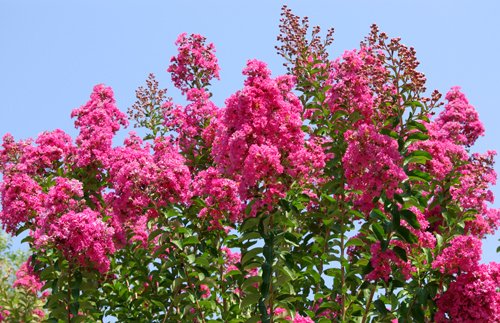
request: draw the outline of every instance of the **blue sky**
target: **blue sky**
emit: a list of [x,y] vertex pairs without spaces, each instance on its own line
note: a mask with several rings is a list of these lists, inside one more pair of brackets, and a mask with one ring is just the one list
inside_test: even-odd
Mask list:
[[[170,83],[166,70],[170,58],[175,52],[174,41],[181,32],[204,34],[215,45],[221,69],[221,81],[214,84],[214,100],[220,107],[228,96],[242,86],[241,70],[248,59],[255,58],[266,61],[276,75],[283,73],[282,62],[275,52],[280,10],[285,3],[300,16],[309,16],[312,25],[336,28],[332,53],[334,58],[346,50],[356,48],[367,33],[371,24],[375,23],[392,37],[402,37],[404,43],[416,48],[422,71],[427,75],[429,90],[437,89],[444,93],[452,86],[459,85],[476,108],[486,127],[486,136],[480,139],[473,150],[481,152],[491,148],[500,152],[500,134],[498,104],[500,65],[498,60],[500,49],[500,1],[471,1],[454,0],[424,1],[362,1],[274,1],[268,0],[246,1],[133,1],[126,0],[46,1],[0,0],[0,135],[10,131],[17,139],[37,136],[41,131],[59,128],[76,135],[70,115],[71,110],[87,101],[93,85],[101,82],[113,87],[119,107],[124,111],[134,102],[134,90],[143,83],[149,72],[154,72],[161,83],[178,102],[182,102],[178,92]],[[484,261],[499,261],[500,255],[495,253],[500,233],[484,242]],[[494,187],[494,192],[500,202],[500,189]]]

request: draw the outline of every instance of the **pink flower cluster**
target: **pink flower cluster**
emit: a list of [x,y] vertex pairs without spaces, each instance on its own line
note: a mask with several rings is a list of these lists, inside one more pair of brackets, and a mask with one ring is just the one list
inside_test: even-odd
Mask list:
[[6,133],[2,138],[2,148],[0,151],[0,170],[3,172],[8,172],[13,168],[17,168],[18,166],[17,164],[22,155],[24,147],[31,144],[30,142],[16,142],[14,138],[10,133]]
[[185,159],[178,151],[177,147],[167,140],[161,138],[154,141],[153,151],[154,149],[153,160],[158,168],[157,180],[154,182],[160,203],[157,205],[165,205],[169,203],[184,202],[190,198],[191,194],[189,191],[191,180],[191,175],[189,169],[185,164]]
[[4,322],[5,319],[11,314],[9,310],[5,309],[4,310],[2,306],[0,306],[0,322]]
[[[401,220],[401,225],[407,228],[410,232],[416,236],[418,240],[416,244],[418,247],[425,248],[429,248],[433,249],[436,244],[436,238],[432,232],[429,221],[424,213],[416,207],[412,205],[408,210],[415,214],[417,221],[420,226],[419,230],[413,227],[405,220]],[[414,250],[419,250],[418,248]]]
[[76,139],[78,153],[76,162],[77,166],[86,166],[98,161],[106,165],[109,152],[112,146],[112,139],[114,135],[119,129],[121,125],[128,126],[127,116],[119,110],[116,106],[113,92],[111,88],[101,84],[95,86],[88,102],[84,105],[72,111],[71,117],[76,117],[75,127],[80,129],[80,133]]
[[108,207],[107,213],[113,217],[116,237],[120,242],[124,243],[126,228],[132,228],[138,238],[143,235],[146,223],[146,218],[152,218],[158,216],[158,209],[174,202],[186,202],[190,197],[189,188],[191,181],[191,175],[183,157],[178,152],[175,146],[167,140],[159,138],[154,142],[153,153],[150,152],[151,148],[148,144],[144,145],[141,139],[133,133],[125,141],[124,146],[115,148],[110,152],[109,165],[109,186],[113,189],[104,196]]
[[15,173],[11,174],[4,174],[3,180],[0,184],[0,189],[2,208],[0,212],[0,219],[5,230],[11,234],[15,234],[22,224],[32,221],[41,211],[44,197],[41,186],[33,179],[29,176],[23,173]]
[[54,180],[54,186],[50,187],[45,199],[44,206],[45,209],[44,214],[52,216],[62,215],[63,214],[70,210],[82,210],[84,206],[83,194],[83,183],[75,179],[70,179],[62,177],[56,177]]
[[362,47],[359,51],[355,50],[345,52],[340,58],[333,62],[331,74],[329,78],[329,83],[331,86],[327,93],[327,101],[333,114],[340,110],[346,111],[348,115],[354,115],[359,114],[360,117],[358,123],[371,123],[372,118],[379,120],[385,120],[390,115],[394,113],[381,103],[386,101],[395,90],[393,84],[389,82],[389,72],[383,64],[383,61],[370,48]]
[[[334,321],[340,314],[338,310],[331,309],[330,307],[321,307],[322,304],[325,300],[326,299],[320,298],[315,303],[311,310],[317,313],[316,316],[317,317],[325,318]],[[335,298],[335,302],[339,304],[342,304],[342,297],[338,294]],[[333,298],[329,297],[326,300],[330,300]]]
[[416,142],[411,149],[419,149],[427,151],[432,155],[432,159],[427,164],[427,169],[436,179],[441,180],[460,162],[468,160],[468,155],[464,147],[472,145],[480,135],[484,134],[484,128],[482,124],[479,120],[478,115],[473,106],[469,104],[463,93],[461,93],[458,87],[454,87],[447,93],[446,98],[448,102],[444,109],[433,122],[427,124],[426,126],[429,132],[429,140]]
[[212,167],[199,173],[193,183],[193,196],[204,198],[205,207],[200,210],[198,217],[207,219],[210,222],[209,229],[223,229],[227,219],[231,226],[241,221],[243,204],[239,197],[237,183],[230,179],[223,178],[216,168]]
[[290,322],[297,323],[314,323],[314,321],[310,318],[306,316],[301,316],[301,315],[297,313],[295,314],[293,320],[291,317],[288,313],[288,311],[282,308],[276,308],[275,310],[274,308],[274,313],[275,317],[279,317],[284,319]]
[[[370,250],[372,257],[370,261],[373,270],[364,277],[368,280],[375,281],[379,279],[382,279],[387,282],[393,272],[393,268],[398,269],[406,280],[410,279],[413,271],[415,270],[412,266],[410,261],[403,261],[394,251],[388,248],[383,252],[379,241],[372,244]],[[406,249],[402,242],[393,240],[392,243],[404,249]]]
[[452,87],[450,91],[446,94],[446,99],[448,102],[442,112],[435,121],[436,127],[442,129],[443,133],[446,133],[446,138],[459,145],[472,146],[478,137],[484,135],[484,127],[482,123],[479,119],[478,113],[472,105],[470,105],[464,94],[460,91],[460,87]]
[[289,159],[291,166],[288,173],[293,177],[303,181],[303,184],[310,184],[316,182],[320,183],[322,180],[321,176],[327,160],[331,158],[333,155],[325,153],[323,146],[328,140],[314,136],[310,136],[305,142],[305,149],[299,149],[290,153]]
[[496,184],[497,175],[493,167],[493,159],[497,152],[489,151],[485,154],[472,154],[468,163],[458,168],[458,170],[461,175],[458,183],[449,190],[455,200],[460,202],[461,206],[465,209],[473,209],[477,211],[475,220],[467,222],[466,230],[479,237],[482,237],[487,234],[493,234],[500,224],[500,210],[489,208],[487,203],[494,203],[494,197],[490,186]]
[[[133,133],[130,133],[129,137],[125,141],[124,146],[114,148],[109,159],[109,181],[114,190],[105,195],[105,199],[111,210],[114,217],[121,222],[125,222],[130,218],[134,219],[141,214],[146,207],[151,203],[150,195],[151,185],[156,179],[158,172],[157,168],[150,153],[150,145],[143,146],[142,139]],[[151,216],[156,216],[155,210],[149,210],[146,214],[152,213]]]
[[475,270],[462,274],[457,277],[456,281],[452,282],[447,290],[437,298],[437,302],[438,311],[435,316],[436,322],[461,322],[465,323],[484,322],[500,322],[500,264],[492,262],[492,263],[479,265]]
[[[13,234],[21,225],[31,230],[35,247],[41,250],[52,247],[61,250],[69,260],[74,260],[86,267],[94,267],[101,272],[107,271],[109,267],[108,255],[114,252],[113,230],[102,218],[103,207],[98,195],[105,189],[100,182],[105,175],[104,167],[108,166],[113,136],[121,126],[128,124],[125,116],[116,107],[111,88],[98,84],[93,91],[89,102],[71,113],[76,119],[75,126],[81,130],[76,141],[77,147],[73,146],[71,137],[61,130],[41,133],[36,140],[16,143],[11,136],[4,136],[3,148],[0,152],[4,179],[0,187],[2,198],[2,210],[0,218],[4,227]],[[89,190],[84,192],[85,182]]]
[[270,72],[265,63],[255,60],[250,60],[242,73],[248,77],[244,83],[245,87],[226,100],[226,106],[223,110],[217,124],[217,131],[212,152],[215,161],[223,173],[240,183],[240,193],[243,199],[252,198],[257,187],[263,192],[263,203],[269,205],[275,196],[283,196],[286,187],[280,179],[285,175],[292,175],[308,176],[312,165],[323,165],[324,154],[313,156],[314,152],[319,151],[318,146],[308,150],[305,143],[301,116],[302,106],[299,100],[291,91],[294,84],[293,78],[289,76],[283,76],[273,79]]
[[53,246],[62,251],[68,259],[78,260],[82,266],[96,267],[101,272],[107,271],[109,267],[108,255],[114,252],[114,244],[112,240],[113,231],[107,224],[103,222],[99,213],[86,207],[83,198],[83,184],[77,180],[60,177],[56,177],[53,184],[46,193],[38,192],[43,201],[42,205],[39,209],[31,228],[35,246],[42,250],[48,247]]
[[58,169],[62,168],[67,171],[68,164],[74,159],[74,150],[71,137],[59,129],[54,131],[41,133],[33,144],[32,140],[23,141],[16,143],[10,134],[5,135],[3,139],[3,148],[0,152],[1,162],[0,167],[3,171],[3,181],[0,185],[3,209],[0,213],[0,219],[7,232],[14,233],[24,223],[32,222],[36,215],[42,213],[46,195],[42,192],[42,188],[35,178],[39,178],[48,175],[58,175]]
[[311,318],[302,316],[300,314],[296,314],[294,318],[293,323],[314,323],[314,322]]
[[237,264],[240,263],[241,259],[241,253],[235,252],[230,249],[226,247],[222,247],[222,249],[221,249],[224,254],[225,262],[225,272],[227,273],[234,270],[238,270]]
[[373,116],[374,100],[368,77],[367,65],[363,59],[368,52],[362,50],[359,54],[356,50],[352,51],[347,51],[343,54],[342,59],[338,59],[334,64],[331,78],[332,82],[332,86],[328,98],[332,113],[334,113],[339,110],[346,110],[347,113],[351,114],[358,112],[365,120],[369,120]]
[[217,59],[215,55],[215,46],[211,43],[205,46],[206,38],[197,34],[192,34],[189,36],[185,33],[179,35],[175,43],[178,48],[178,55],[171,58],[171,64],[167,70],[171,75],[174,85],[184,93],[193,88],[200,89],[209,85],[211,80],[215,78],[219,79],[219,68]]
[[206,299],[210,297],[211,296],[211,292],[209,287],[207,285],[203,284],[201,284],[200,287],[200,291],[202,292],[201,297],[204,299]]
[[497,154],[491,150],[484,154],[472,154],[470,157],[465,147],[472,145],[479,136],[483,135],[484,129],[473,106],[469,104],[465,96],[458,87],[454,87],[445,95],[448,102],[443,110],[434,121],[426,124],[430,140],[416,142],[410,146],[409,150],[423,150],[429,152],[432,157],[422,168],[439,181],[443,180],[456,169],[461,178],[450,189],[451,196],[465,210],[475,210],[475,220],[466,222],[466,231],[480,237],[494,232],[500,224],[500,210],[489,208],[487,203],[493,203],[493,194],[488,187],[495,184],[497,176],[493,168],[493,157]]
[[428,161],[423,169],[425,171],[432,175],[437,180],[443,180],[453,169],[456,164],[462,161],[466,161],[468,157],[467,153],[463,146],[458,145],[448,139],[446,133],[434,123],[430,123],[426,125],[428,131],[429,139],[424,141],[418,141],[414,143],[409,147],[409,151],[420,150],[426,151],[431,154],[432,159]]
[[[299,314],[295,314],[293,320],[286,309],[281,308],[277,307],[279,308],[275,308],[273,312],[273,316],[280,319],[280,321],[282,320],[286,320],[287,322],[298,323],[314,323],[314,322],[311,318],[302,316]],[[269,309],[267,313],[270,313]],[[258,321],[258,323],[262,322]]]
[[43,319],[45,317],[46,313],[44,312],[45,311],[39,308],[36,308],[35,310],[34,308],[32,314],[36,316],[41,319]]
[[460,235],[452,239],[449,244],[437,257],[432,263],[432,267],[439,270],[441,273],[452,274],[458,273],[471,272],[476,269],[481,258],[481,249],[482,245],[481,240],[473,236],[468,236]]
[[31,256],[27,261],[22,264],[16,273],[16,279],[13,284],[14,289],[15,288],[19,287],[24,289],[31,294],[36,295],[40,291],[43,286],[43,284],[35,273],[33,268],[31,265]]
[[176,105],[169,101],[162,106],[166,127],[177,134],[177,141],[182,152],[186,155],[192,155],[196,157],[202,152],[198,151],[203,148],[211,147],[215,133],[214,123],[210,122],[217,116],[218,109],[210,99],[210,94],[204,89],[193,88],[187,91],[187,99],[192,102],[184,107]]
[[345,138],[348,145],[346,152],[342,159],[344,169],[347,183],[351,189],[362,191],[361,195],[355,201],[361,210],[368,212],[373,208],[372,200],[383,192],[390,198],[397,192],[400,182],[407,178],[407,176],[401,167],[402,158],[399,152],[397,141],[388,136],[378,133],[373,125],[369,124],[361,124],[357,130],[350,130],[345,133]]
[[60,129],[57,129],[51,132],[45,132],[39,135],[35,142],[36,146],[29,145],[24,148],[22,157],[21,164],[26,166],[26,171],[31,174],[44,174],[50,171],[56,173],[56,170],[66,162],[68,162],[75,152],[75,148],[73,145],[71,136],[70,136]]
[[112,238],[114,233],[113,229],[103,222],[99,213],[88,208],[86,208],[80,212],[71,211],[56,219],[42,218],[40,222],[40,228],[34,233],[35,243],[39,248],[43,248],[48,245],[53,244],[64,253],[67,258],[77,260],[83,267],[93,267],[103,274],[109,270],[110,261],[107,256],[115,252],[115,247]]

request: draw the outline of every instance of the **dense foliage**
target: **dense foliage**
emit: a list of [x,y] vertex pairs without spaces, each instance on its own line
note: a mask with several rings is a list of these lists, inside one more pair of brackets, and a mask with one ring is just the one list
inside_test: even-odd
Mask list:
[[[426,97],[425,76],[419,71],[414,49],[380,32],[375,25],[360,47],[332,60],[327,53],[333,39],[331,30],[322,38],[319,27],[309,28],[307,17],[301,19],[284,7],[280,27],[278,54],[285,58],[286,75],[274,77],[264,62],[250,59],[243,71],[245,79],[242,89],[231,95],[221,109],[211,101],[210,82],[220,77],[214,46],[201,36],[181,34],[176,43],[179,50],[168,68],[173,82],[187,100],[185,107],[173,102],[152,75],[137,92],[137,101],[129,110],[129,118],[116,107],[113,91],[105,85],[95,86],[88,102],[72,112],[79,134],[75,140],[61,130],[41,133],[35,140],[17,141],[5,134],[0,155],[2,209],[0,219],[8,233],[18,235],[27,230],[31,256],[17,276],[35,293],[48,292],[45,306],[49,322],[92,322],[108,317],[137,322],[328,322],[335,321],[500,322],[500,263],[479,264],[482,239],[496,230],[500,222],[500,211],[489,206],[494,201],[489,187],[496,182],[492,150],[483,154],[471,153],[470,148],[485,131],[476,111],[458,87],[451,88],[443,100],[437,91]],[[144,139],[132,132],[121,146],[111,145],[115,133],[130,121],[148,131]]]
[[12,243],[8,236],[3,231],[0,234],[0,321],[29,322],[41,322],[45,316],[45,312],[42,308],[44,304],[48,292],[41,294],[37,294],[37,290],[42,286],[40,282],[32,280],[32,274],[26,275],[27,268],[22,264],[26,262],[28,257],[25,251],[19,250],[13,250]]

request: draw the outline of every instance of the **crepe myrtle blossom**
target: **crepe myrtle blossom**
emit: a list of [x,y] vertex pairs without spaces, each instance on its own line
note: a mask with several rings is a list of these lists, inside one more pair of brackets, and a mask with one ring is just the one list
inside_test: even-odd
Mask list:
[[81,167],[89,165],[97,161],[106,164],[109,152],[112,146],[112,139],[114,135],[120,128],[120,126],[128,126],[128,121],[126,115],[117,108],[116,103],[112,89],[102,84],[95,86],[88,102],[84,105],[72,111],[71,116],[75,118],[75,127],[81,131],[76,139],[77,151],[76,164]]
[[188,36],[186,33],[181,33],[174,44],[178,47],[178,55],[171,57],[171,63],[167,70],[171,75],[174,85],[184,93],[188,92],[189,89],[196,88],[200,89],[209,85],[213,78],[219,79],[219,67],[217,59],[215,55],[215,48],[212,43],[206,44],[206,38],[198,34],[192,34]]
[[383,192],[390,198],[397,192],[400,182],[407,178],[402,166],[402,157],[399,152],[397,142],[389,136],[378,133],[375,127],[370,124],[361,124],[357,130],[350,130],[346,132],[344,136],[348,144],[346,152],[342,159],[348,186],[354,190],[358,190],[362,192],[359,197],[354,197],[355,203],[364,211],[369,211],[374,207],[372,200]]
[[438,310],[435,317],[436,322],[500,322],[500,264],[493,262],[488,264],[479,264],[475,270],[464,273],[457,276],[456,280],[452,282],[447,290],[438,297],[436,302]]
[[20,287],[18,288],[23,288],[30,293],[36,295],[40,291],[43,286],[43,284],[38,276],[35,272],[31,264],[31,256],[27,261],[23,263],[16,273],[16,279],[12,286],[15,288]]
[[303,108],[299,100],[292,91],[295,81],[293,77],[287,75],[271,78],[271,73],[266,64],[257,60],[249,60],[243,74],[247,77],[244,83],[244,88],[229,97],[226,101],[226,107],[222,110],[216,125],[216,133],[212,151],[212,155],[217,166],[221,169],[221,173],[226,175],[239,183],[239,191],[243,199],[252,197],[256,188],[260,186],[264,188],[264,203],[269,205],[275,198],[282,197],[287,186],[283,184],[276,184],[279,178],[290,176],[297,178],[303,178],[313,181],[318,172],[313,171],[314,166],[324,166],[325,155],[312,138],[307,145],[305,133],[301,130],[302,122],[301,115]]

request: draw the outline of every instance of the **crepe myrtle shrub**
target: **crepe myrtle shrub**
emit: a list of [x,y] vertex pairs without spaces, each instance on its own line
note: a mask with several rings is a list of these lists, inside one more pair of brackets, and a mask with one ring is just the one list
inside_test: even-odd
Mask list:
[[[0,216],[4,229],[15,236],[24,232],[32,254],[24,268],[24,287],[45,295],[48,322],[91,322],[113,317],[121,322],[371,322],[376,321],[423,322],[500,322],[500,264],[479,264],[482,239],[496,230],[500,222],[499,210],[491,208],[493,197],[490,186],[495,183],[494,152],[470,153],[471,146],[485,132],[477,113],[458,86],[450,89],[443,99],[436,90],[429,95],[413,48],[403,45],[398,38],[391,39],[375,26],[359,47],[331,60],[327,52],[333,41],[333,30],[323,35],[318,27],[309,28],[308,18],[299,18],[284,6],[276,50],[285,60],[286,74],[274,77],[264,61],[249,60],[243,70],[244,84],[219,107],[211,100],[210,83],[220,75],[214,46],[202,36],[181,34],[176,42],[178,52],[168,67],[173,83],[187,99],[184,106],[173,102],[151,74],[137,93],[137,102],[124,114],[116,106],[111,87],[95,85],[88,102],[71,112],[79,133],[75,140],[61,130],[44,132],[35,139],[16,141],[7,133],[0,150],[2,209]],[[115,133],[130,122],[145,134],[142,138],[132,131],[122,145],[112,146]]]

